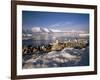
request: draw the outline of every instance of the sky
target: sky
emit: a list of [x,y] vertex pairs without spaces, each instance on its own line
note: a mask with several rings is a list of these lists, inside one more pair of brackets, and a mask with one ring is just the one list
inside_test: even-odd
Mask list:
[[71,30],[78,31],[76,30],[81,31],[89,32],[89,14],[75,13],[68,13],[54,12],[46,12],[32,11],[22,11],[22,27],[27,29],[31,29],[33,27],[38,27],[51,29],[55,29],[63,31],[73,31]]

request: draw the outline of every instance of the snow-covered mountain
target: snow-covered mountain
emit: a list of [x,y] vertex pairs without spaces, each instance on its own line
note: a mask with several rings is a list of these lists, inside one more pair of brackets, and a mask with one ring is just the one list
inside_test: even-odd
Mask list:
[[[53,34],[53,36],[55,36],[55,37],[60,37],[60,36],[68,36],[68,37],[86,37],[89,36],[88,33],[86,33],[82,31],[74,31],[73,29],[72,31],[62,31],[57,29],[53,29],[53,28],[51,29],[51,28],[50,29],[49,28],[42,28],[42,27],[32,27],[31,29],[24,29],[22,30],[23,34],[33,34],[33,35],[36,35],[36,34],[39,35],[42,34],[43,35],[44,34],[45,35],[44,33],[46,33],[47,36],[47,33]],[[63,35],[62,34],[63,33]],[[43,33],[43,34],[42,33]]]
[[38,27],[34,27],[30,30],[32,30],[32,32],[48,32],[46,33],[55,32],[62,32],[60,30],[54,29],[42,28]]
[[32,32],[45,32],[45,30],[39,27],[34,27],[30,30],[32,30]]
[[50,30],[53,32],[63,32],[61,30],[53,29]]

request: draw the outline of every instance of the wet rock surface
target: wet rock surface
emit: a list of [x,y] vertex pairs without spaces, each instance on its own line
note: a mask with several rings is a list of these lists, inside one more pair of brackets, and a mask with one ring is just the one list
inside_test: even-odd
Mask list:
[[27,69],[38,68],[44,68],[59,67],[63,67],[78,66],[88,66],[89,64],[89,48],[87,47],[85,48],[80,49],[68,48],[64,48],[63,50],[59,51],[52,51],[47,53],[39,54],[32,54],[24,55],[23,58],[22,62],[24,64],[22,65],[23,69]]

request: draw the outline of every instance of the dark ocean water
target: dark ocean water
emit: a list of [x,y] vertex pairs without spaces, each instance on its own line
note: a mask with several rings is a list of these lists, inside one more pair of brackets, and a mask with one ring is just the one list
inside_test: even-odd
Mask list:
[[28,46],[30,45],[34,47],[45,45],[47,45],[53,41],[49,40],[34,40],[31,39],[27,40],[23,40],[22,43],[23,45]]

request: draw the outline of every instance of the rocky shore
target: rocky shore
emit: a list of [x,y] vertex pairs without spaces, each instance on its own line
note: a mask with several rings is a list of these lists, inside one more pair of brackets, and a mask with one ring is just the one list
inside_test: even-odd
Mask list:
[[[31,46],[25,47],[23,49],[23,69],[39,68],[54,67],[61,67],[74,66],[89,65],[89,51],[88,44],[87,42],[83,44],[82,41],[74,42],[76,41],[70,42],[72,41],[68,42],[67,41],[62,43],[57,40],[55,40],[57,41],[53,43],[46,46],[41,46],[37,48]],[[85,62],[85,59],[87,59],[87,62]],[[87,55],[85,56],[83,58],[83,55]],[[77,43],[77,45],[75,44],[73,43]]]

